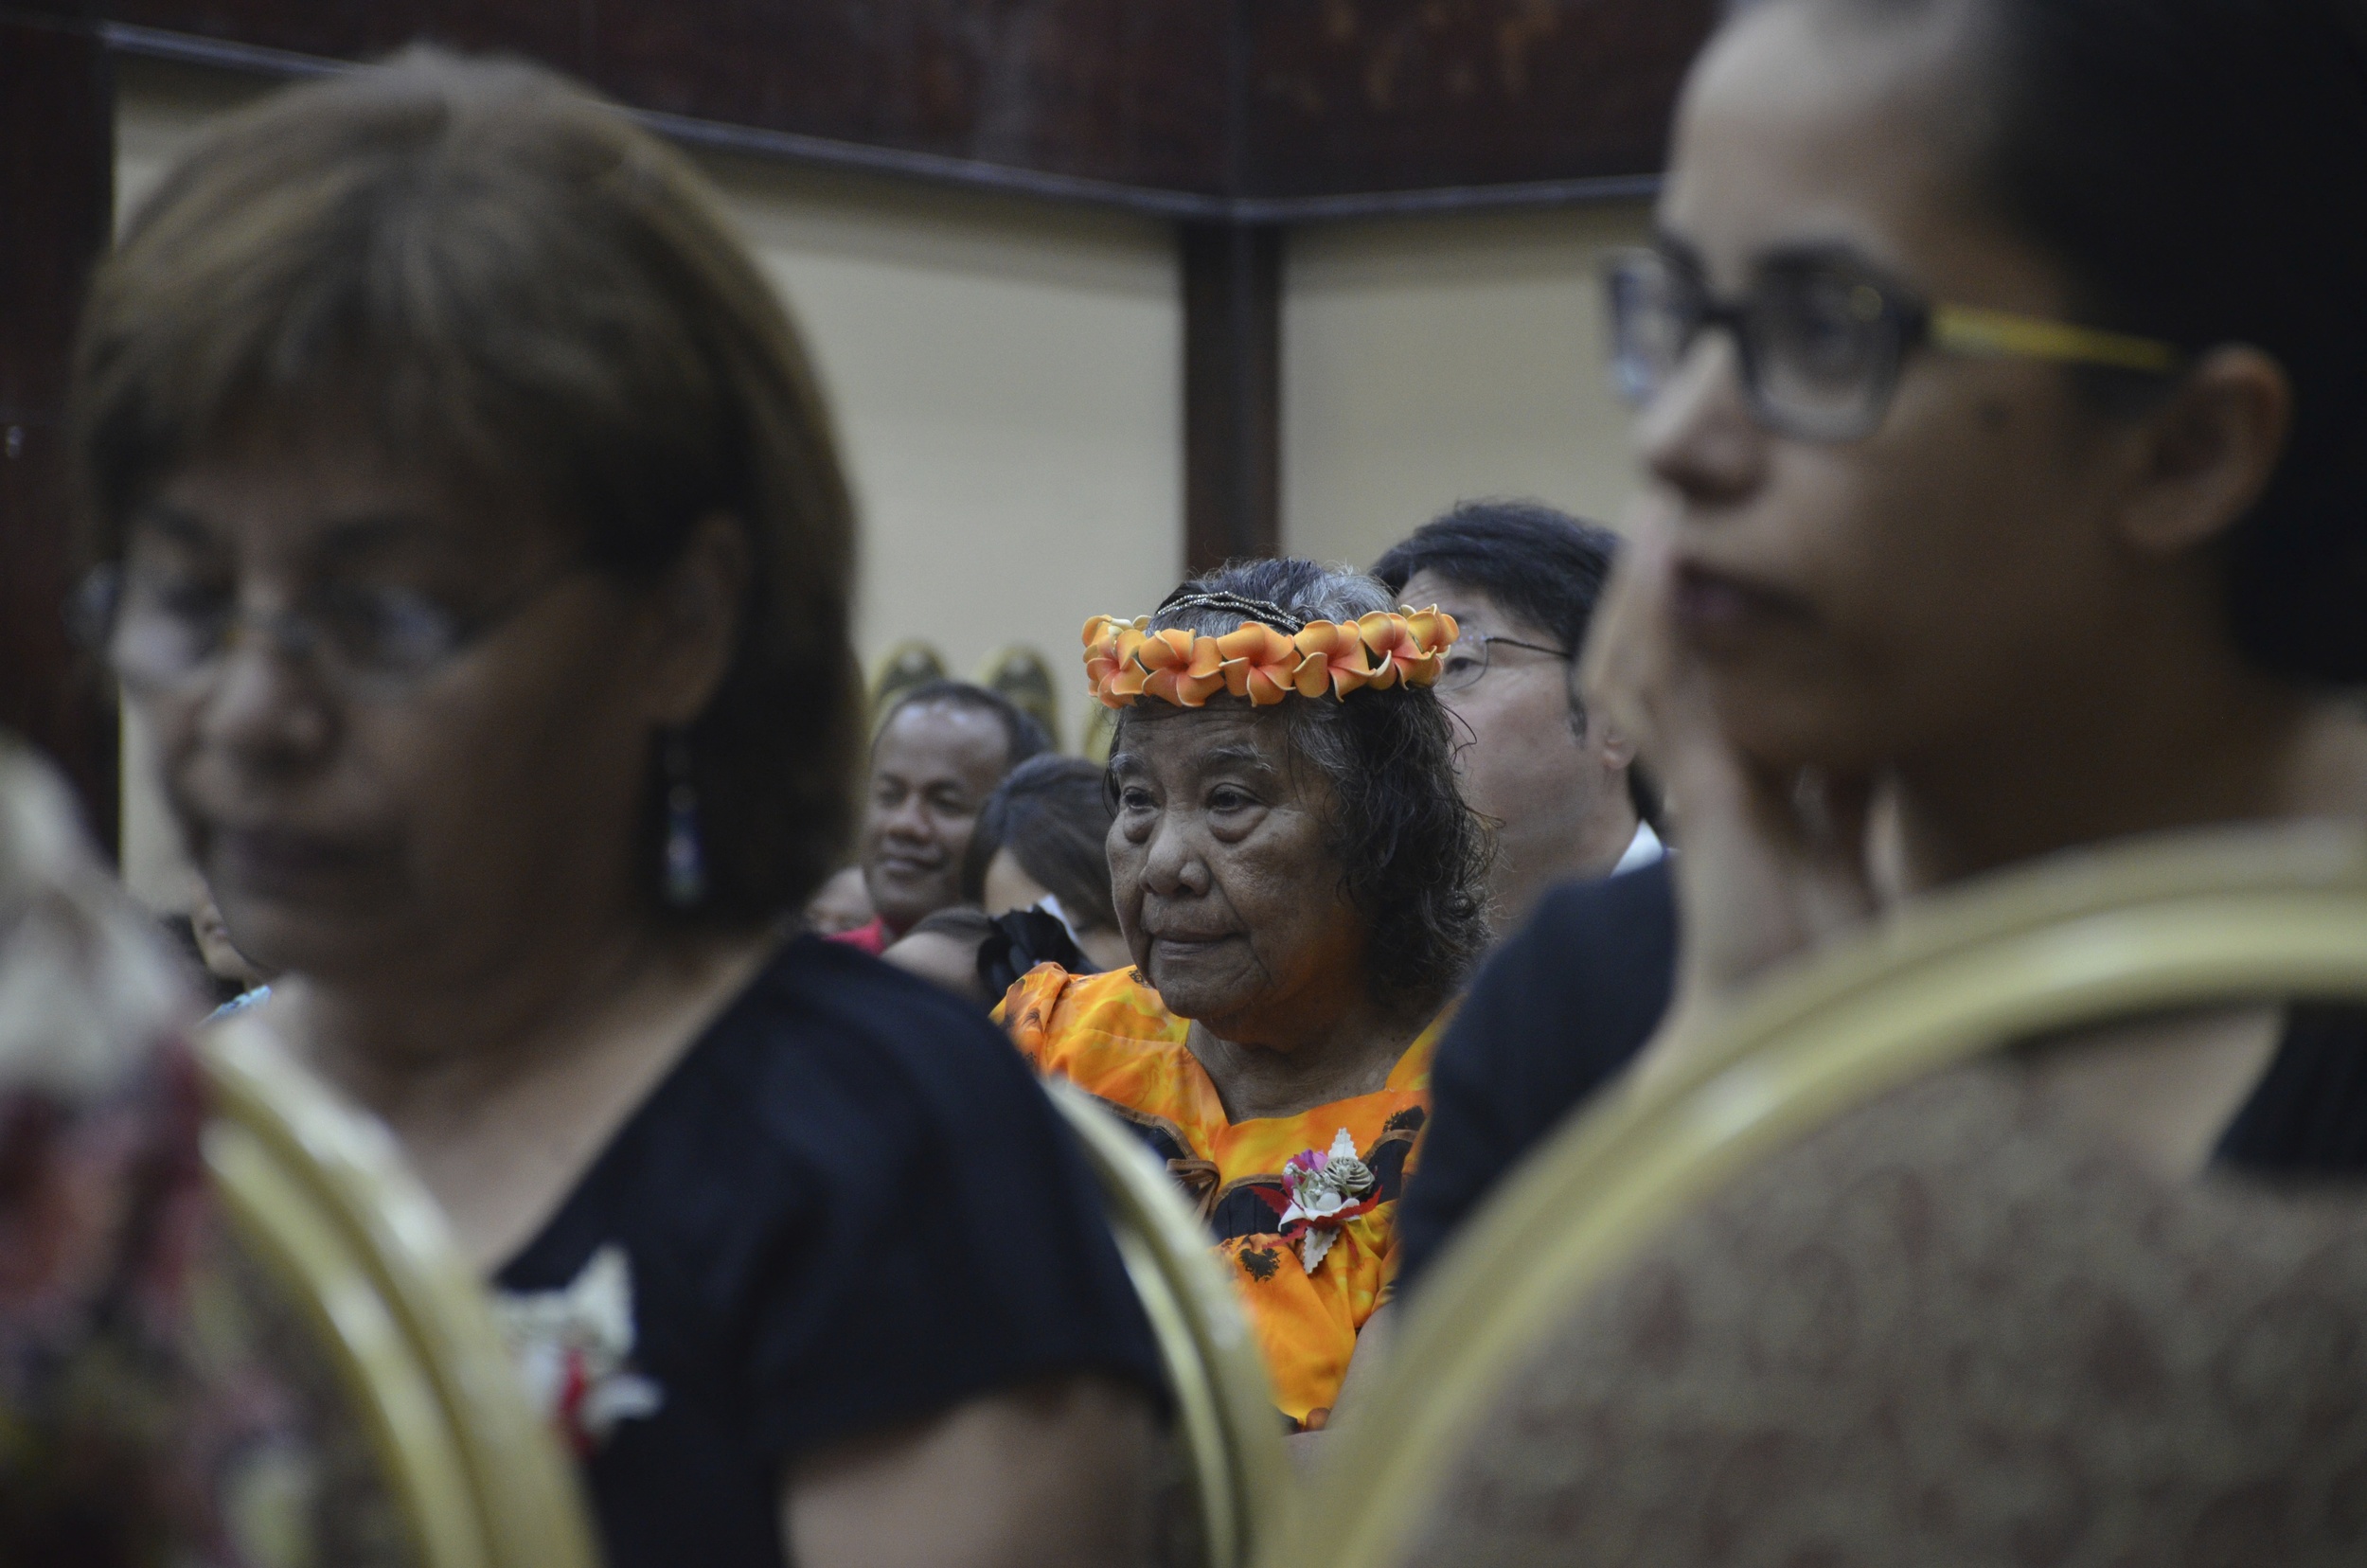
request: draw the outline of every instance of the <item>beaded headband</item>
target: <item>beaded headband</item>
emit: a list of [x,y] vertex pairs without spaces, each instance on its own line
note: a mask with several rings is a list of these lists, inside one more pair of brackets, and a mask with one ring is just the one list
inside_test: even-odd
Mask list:
[[1151,632],[1148,615],[1129,623],[1108,615],[1094,616],[1083,628],[1084,663],[1093,696],[1107,707],[1124,707],[1146,696],[1195,709],[1220,692],[1247,698],[1256,706],[1273,705],[1292,694],[1341,699],[1361,688],[1432,685],[1440,675],[1444,650],[1460,636],[1456,620],[1438,609],[1375,612],[1349,622],[1306,621],[1264,601],[1219,594],[1172,599],[1161,609],[1205,608],[1244,614],[1238,629],[1217,638],[1179,629]]

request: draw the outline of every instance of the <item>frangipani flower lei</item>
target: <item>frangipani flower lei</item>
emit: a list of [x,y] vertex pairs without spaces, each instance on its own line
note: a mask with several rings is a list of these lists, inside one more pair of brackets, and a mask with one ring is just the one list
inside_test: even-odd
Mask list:
[[1455,618],[1435,608],[1369,614],[1352,622],[1311,621],[1292,634],[1250,618],[1223,636],[1212,637],[1176,629],[1151,632],[1148,615],[1129,623],[1109,615],[1093,616],[1083,628],[1084,662],[1092,696],[1108,707],[1124,707],[1146,696],[1195,709],[1221,691],[1248,699],[1256,706],[1273,705],[1290,695],[1343,698],[1361,688],[1432,685],[1440,675],[1444,651],[1460,636]]

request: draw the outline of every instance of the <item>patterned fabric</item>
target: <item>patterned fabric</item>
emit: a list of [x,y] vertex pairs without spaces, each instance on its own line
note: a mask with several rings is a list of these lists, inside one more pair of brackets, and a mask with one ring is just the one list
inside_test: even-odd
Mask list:
[[70,801],[47,767],[0,736],[0,1562],[10,1568],[376,1568],[417,1561],[404,1523],[378,1476],[375,1452],[311,1325],[219,1221],[201,1164],[202,1077],[178,1037],[196,1004],[146,917],[128,902],[80,834]]
[[1949,1072],[1857,1111],[1753,1170],[1669,1229],[1573,1313],[1511,1381],[1404,1560],[1428,1564],[1760,1565],[1990,1564],[2046,1568],[2358,1562],[2367,1556],[2367,1202],[2342,1188],[2296,1189],[2224,1174],[2184,1183],[2159,1178],[2041,1103],[2021,1064],[2009,1057]]
[[[1267,1362],[1283,1412],[1303,1429],[1326,1422],[1362,1326],[1392,1291],[1397,1264],[1394,1216],[1427,1112],[1430,1062],[1444,1018],[1433,1024],[1405,1052],[1379,1092],[1317,1107],[1293,1116],[1230,1122],[1207,1074],[1185,1043],[1190,1024],[1167,1011],[1156,993],[1124,970],[1081,977],[1046,964],[1018,981],[995,1014],[1040,1072],[1071,1079],[1125,1119],[1166,1164],[1214,1230]],[[1344,1131],[1374,1178],[1373,1205],[1340,1223],[1328,1246],[1284,1231],[1290,1203],[1283,1169],[1294,1155],[1328,1151]],[[1311,1250],[1321,1255],[1311,1271],[1304,1263]]]

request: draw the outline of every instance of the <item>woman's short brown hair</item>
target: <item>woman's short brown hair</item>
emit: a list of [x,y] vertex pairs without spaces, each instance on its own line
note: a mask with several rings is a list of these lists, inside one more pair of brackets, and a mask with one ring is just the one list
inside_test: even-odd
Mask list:
[[[72,441],[80,500],[96,559],[118,555],[125,518],[175,469],[237,420],[301,407],[325,395],[358,403],[389,451],[454,481],[540,506],[580,532],[585,559],[627,581],[646,581],[676,561],[701,519],[725,512],[745,524],[755,566],[730,671],[686,738],[705,840],[708,893],[694,917],[747,923],[796,906],[839,863],[862,735],[859,677],[849,640],[852,511],[823,399],[789,318],[689,161],[557,76],[531,66],[415,50],[386,65],[283,91],[209,130],[144,205],[95,281],[77,356]],[[653,748],[643,862],[657,906],[661,793]]]

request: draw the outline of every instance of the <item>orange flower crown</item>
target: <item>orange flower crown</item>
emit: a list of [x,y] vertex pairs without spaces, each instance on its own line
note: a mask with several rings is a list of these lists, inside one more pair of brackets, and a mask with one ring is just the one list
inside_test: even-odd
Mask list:
[[1115,709],[1147,696],[1194,709],[1223,691],[1259,706],[1272,705],[1291,695],[1343,699],[1361,687],[1429,686],[1440,677],[1444,651],[1460,636],[1455,618],[1436,608],[1371,613],[1350,622],[1308,621],[1288,633],[1255,615],[1296,621],[1276,608],[1219,594],[1179,602],[1180,606],[1250,611],[1235,632],[1214,637],[1175,629],[1152,632],[1148,615],[1127,622],[1102,615],[1083,626],[1084,665],[1094,698]]

